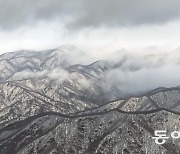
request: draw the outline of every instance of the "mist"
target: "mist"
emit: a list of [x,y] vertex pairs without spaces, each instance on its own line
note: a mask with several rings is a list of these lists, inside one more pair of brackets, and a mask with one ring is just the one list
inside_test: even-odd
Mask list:
[[[159,52],[149,53],[145,52],[140,54],[136,53],[138,54],[127,52],[126,54],[122,55],[121,54],[121,59],[119,60],[120,64],[118,67],[107,72],[104,78],[104,82],[103,87],[107,94],[111,92],[113,87],[115,87],[120,91],[121,95],[125,96],[134,95],[138,95],[152,90],[161,87],[173,87],[180,86],[180,56],[179,49],[175,49],[177,50],[166,52]],[[109,61],[114,62],[112,58],[110,58],[111,60]],[[118,61],[116,56],[116,64]]]
[[58,54],[66,54],[66,61],[70,67],[71,66],[78,64],[91,67],[90,63],[91,64],[97,61],[101,61],[101,65],[107,66],[108,69],[95,77],[100,81],[98,83],[93,79],[87,78],[80,73],[76,72],[69,72],[67,65],[65,69],[59,66],[54,68],[50,70],[45,69],[37,72],[29,72],[23,71],[15,74],[13,78],[16,79],[35,78],[46,77],[50,80],[54,80],[57,84],[61,84],[65,81],[71,82],[75,86],[78,86],[85,90],[86,89],[94,87],[97,85],[106,95],[114,93],[120,97],[128,96],[133,95],[139,95],[143,93],[147,92],[160,87],[173,87],[180,86],[180,48],[176,48],[172,50],[161,51],[163,50],[158,47],[141,48],[137,51],[125,49],[122,49],[109,52],[102,52],[98,54],[94,52],[85,51],[74,46],[65,45],[56,49]]

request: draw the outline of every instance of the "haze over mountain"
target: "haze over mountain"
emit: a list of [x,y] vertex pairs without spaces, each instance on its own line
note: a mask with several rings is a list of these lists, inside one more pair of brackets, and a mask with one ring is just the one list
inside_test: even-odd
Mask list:
[[[35,52],[33,51],[21,51],[13,53],[6,53],[1,56],[1,71],[5,73],[1,73],[1,80],[20,80],[26,78],[40,77],[45,76],[53,80],[53,79],[61,82],[67,78],[70,72],[67,69],[74,67],[89,67],[93,66],[93,69],[97,69],[96,67],[101,67],[97,70],[101,72],[97,77],[101,79],[102,82],[98,85],[108,93],[110,93],[112,87],[116,87],[117,90],[121,91],[122,96],[125,95],[134,95],[154,89],[160,87],[171,87],[180,85],[179,78],[180,78],[179,74],[180,67],[179,63],[180,59],[179,49],[169,52],[153,52],[147,53],[139,52],[130,52],[126,50],[122,50],[116,51],[102,55],[94,56],[77,48],[74,46],[67,45],[58,48]],[[26,63],[26,57],[28,57],[28,61]],[[35,66],[36,70],[33,70]],[[100,68],[103,70],[99,70]]]

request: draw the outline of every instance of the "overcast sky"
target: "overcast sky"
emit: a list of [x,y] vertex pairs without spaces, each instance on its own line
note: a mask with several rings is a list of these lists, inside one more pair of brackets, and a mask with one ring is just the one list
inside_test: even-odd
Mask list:
[[97,52],[108,52],[119,49],[125,48],[133,51],[142,49],[161,50],[170,50],[180,46],[180,0],[100,0],[0,0],[0,53],[17,50],[24,49],[40,50],[50,48],[54,48],[66,44],[72,44],[83,50]]

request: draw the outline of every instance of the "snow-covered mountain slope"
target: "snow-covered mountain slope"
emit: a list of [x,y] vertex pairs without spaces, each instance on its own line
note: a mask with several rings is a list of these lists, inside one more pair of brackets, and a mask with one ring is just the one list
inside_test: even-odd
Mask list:
[[[157,145],[152,138],[154,130],[166,130],[170,133],[175,130],[179,130],[180,100],[180,87],[162,88],[161,87],[154,90],[146,91],[133,95],[124,95],[116,81],[113,77],[113,70],[133,71],[141,69],[138,63],[136,66],[132,60],[128,61],[127,56],[115,63],[110,62],[106,60],[101,60],[85,65],[72,61],[72,55],[77,55],[78,50],[72,46],[64,46],[59,48],[42,51],[23,51],[7,53],[0,56],[0,154],[36,154],[95,154],[131,154],[153,154],[165,153],[170,154],[178,154],[180,150],[178,140],[168,139],[166,143],[162,145]],[[149,66],[148,62],[140,61],[145,65]],[[108,72],[112,72],[112,76],[108,76]],[[111,80],[112,85],[106,82]],[[153,65],[158,64],[153,61]],[[106,80],[107,76],[110,79]]]

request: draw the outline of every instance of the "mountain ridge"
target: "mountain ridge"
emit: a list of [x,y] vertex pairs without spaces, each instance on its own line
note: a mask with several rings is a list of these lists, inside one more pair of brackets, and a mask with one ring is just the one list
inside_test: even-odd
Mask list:
[[[132,62],[127,62],[127,57],[115,63],[110,62],[106,60],[99,60],[86,65],[69,61],[65,52],[56,53],[57,51],[66,48],[67,52],[75,47],[70,48],[65,47],[62,48],[46,50],[45,52],[19,52],[9,53],[0,57],[0,149],[0,153],[7,154],[81,154],[118,154],[116,153],[128,154],[132,153],[137,154],[157,154],[161,153],[172,154],[178,154],[180,150],[178,142],[168,139],[166,143],[162,145],[157,145],[152,138],[155,130],[168,130],[169,133],[180,128],[179,118],[180,112],[180,86],[176,86],[167,88],[161,87],[143,91],[139,93],[124,95],[115,80],[110,75],[110,80],[116,84],[110,85],[106,80],[108,73],[117,69],[121,69],[135,71],[140,69],[139,64],[134,67]],[[126,64],[129,67],[125,68]]]

